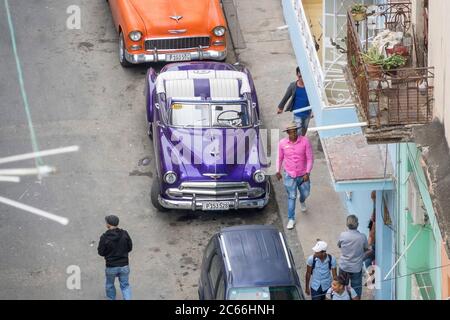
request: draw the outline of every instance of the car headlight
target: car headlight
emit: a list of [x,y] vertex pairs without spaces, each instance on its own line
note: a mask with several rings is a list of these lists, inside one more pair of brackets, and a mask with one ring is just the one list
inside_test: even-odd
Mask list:
[[177,178],[177,174],[171,171],[170,171],[166,173],[165,172],[163,179],[167,184],[172,184],[176,182]]
[[260,170],[256,171],[253,175],[253,178],[255,182],[260,183],[264,182],[265,180],[265,174],[261,171]]
[[213,32],[216,37],[217,36],[223,36],[225,34],[226,28],[222,26],[218,26],[213,29]]
[[142,33],[139,31],[133,31],[129,33],[129,38],[133,41],[139,41],[142,37]]

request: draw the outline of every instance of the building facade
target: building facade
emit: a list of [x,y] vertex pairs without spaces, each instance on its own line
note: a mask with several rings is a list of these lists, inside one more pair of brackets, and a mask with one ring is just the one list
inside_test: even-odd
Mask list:
[[[439,194],[433,191],[433,177],[437,182],[446,177],[432,176],[423,152],[429,149],[416,138],[415,127],[427,127],[434,118],[444,129],[436,138],[445,142],[447,153],[450,134],[450,113],[445,111],[450,103],[445,91],[449,86],[448,73],[450,66],[445,63],[445,57],[450,56],[450,31],[443,27],[450,4],[444,0],[422,1],[360,1],[369,7],[366,22],[355,22],[348,11],[355,1],[317,0],[283,0],[284,13],[297,59],[314,112],[318,131],[335,189],[339,193],[350,214],[356,214],[360,221],[360,231],[368,234],[367,225],[374,209],[376,220],[376,262],[379,272],[374,293],[375,299],[447,299],[449,295],[449,242],[447,234],[449,228],[447,211],[440,203]],[[361,54],[376,41],[376,36],[383,30],[402,31],[402,44],[408,46],[410,55],[405,70],[376,80],[369,78]],[[376,197],[375,204],[370,196],[374,190]],[[449,162],[441,164],[450,167]]]

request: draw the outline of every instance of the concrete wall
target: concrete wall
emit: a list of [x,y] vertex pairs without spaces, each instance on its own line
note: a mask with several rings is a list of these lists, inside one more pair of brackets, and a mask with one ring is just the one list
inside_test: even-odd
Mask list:
[[450,147],[450,92],[448,92],[450,87],[450,62],[448,58],[450,57],[450,31],[448,25],[448,19],[450,11],[450,1],[446,0],[429,0],[429,58],[428,60],[429,66],[435,66],[435,79],[434,83],[435,87],[435,100],[434,105],[435,115],[440,121],[444,123],[446,135],[446,139]]
[[[399,144],[400,167],[398,171],[398,195],[397,199],[398,203],[396,227],[398,231],[397,244],[397,259],[402,255],[395,274],[397,278],[396,285],[396,298],[400,300],[408,300],[414,297],[412,285],[413,279],[412,273],[429,271],[435,295],[439,300],[442,289],[442,281],[441,270],[435,267],[441,266],[441,247],[442,239],[425,180],[424,173],[420,164],[420,153],[415,144]],[[409,195],[408,188],[408,176],[414,175],[418,190],[422,198],[424,207],[429,218],[428,223],[423,227],[419,225],[413,225],[410,213],[408,199]]]

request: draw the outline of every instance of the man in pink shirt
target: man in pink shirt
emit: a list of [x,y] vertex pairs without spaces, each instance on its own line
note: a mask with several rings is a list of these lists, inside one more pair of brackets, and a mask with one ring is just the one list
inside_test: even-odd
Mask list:
[[[300,196],[300,205],[303,212],[307,210],[305,202],[310,193],[310,178],[309,176],[313,166],[313,153],[311,145],[307,137],[298,135],[297,130],[300,127],[295,123],[290,123],[284,131],[288,133],[288,137],[281,140],[278,147],[277,170],[276,175],[279,181],[284,177],[284,183],[288,196],[288,222],[287,229],[293,229],[295,225],[295,204],[297,196],[297,189],[299,190]],[[282,175],[281,171],[282,164],[284,168]]]

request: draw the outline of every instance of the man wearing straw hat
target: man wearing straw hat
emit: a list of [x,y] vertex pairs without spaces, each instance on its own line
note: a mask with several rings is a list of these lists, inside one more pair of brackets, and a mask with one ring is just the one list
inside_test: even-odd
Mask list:
[[[293,122],[288,125],[284,131],[288,133],[288,137],[281,140],[278,147],[277,170],[276,176],[278,180],[283,179],[286,190],[288,194],[288,222],[287,229],[293,229],[295,225],[295,206],[297,195],[297,188],[300,194],[300,204],[302,212],[306,212],[307,208],[305,202],[310,193],[310,175],[313,165],[313,153],[311,145],[307,137],[298,134],[299,125]],[[283,174],[281,171],[282,165],[284,167]]]

